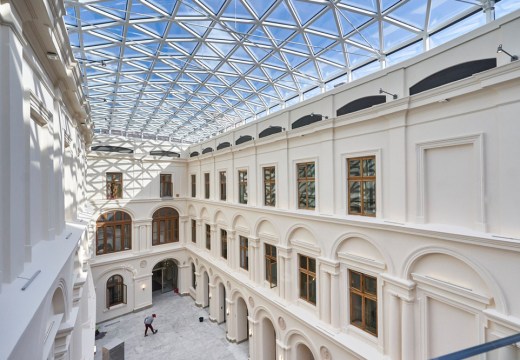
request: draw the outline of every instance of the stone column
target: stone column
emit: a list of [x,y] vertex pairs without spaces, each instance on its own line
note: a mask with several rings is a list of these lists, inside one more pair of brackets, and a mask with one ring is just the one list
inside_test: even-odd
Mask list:
[[389,348],[388,352],[392,360],[393,359],[401,359],[401,306],[401,301],[397,294],[393,293],[388,293],[387,296],[389,304],[388,306],[389,312],[388,320],[390,325],[389,338]]
[[210,243],[211,248],[210,252],[213,256],[218,258],[219,256],[218,251],[216,231],[217,231],[217,227],[216,224],[207,224],[210,225]]
[[178,265],[178,281],[177,286],[179,290],[179,294],[189,294],[189,291],[191,283],[190,278],[191,280],[191,267],[189,263],[185,265]]
[[[179,243],[185,245],[188,243],[187,235],[191,232],[188,231],[189,225],[187,228],[187,226],[189,222],[189,217],[187,216],[180,216],[179,219]],[[191,238],[189,241],[191,242]]]
[[227,333],[226,337],[228,341],[232,342],[236,342],[236,333],[237,321],[234,308],[235,306],[235,302],[230,300],[231,299],[226,298],[226,317],[227,329]]
[[276,340],[276,359],[272,359],[275,360],[287,360],[290,358],[288,358],[290,347],[288,346],[280,340]]
[[413,299],[402,298],[401,305],[402,315],[401,319],[402,331],[401,339],[402,353],[402,360],[411,360],[415,358],[414,349],[415,340],[414,327],[414,304]]
[[290,285],[292,284],[291,265],[291,257],[292,249],[278,246],[277,249],[277,255],[279,263],[278,276],[278,285],[280,288],[280,297],[285,300],[292,300],[292,294]]
[[202,234],[204,233],[202,224],[203,226],[202,220],[197,218],[196,221],[196,243],[197,247],[202,248],[204,247],[202,239],[204,239],[203,238]]
[[331,281],[329,272],[325,271],[324,267],[320,263],[319,270],[318,281],[319,295],[319,300],[317,303],[319,311],[320,320],[321,320],[327,323],[331,323],[331,303],[332,299],[331,294]]
[[228,266],[233,269],[237,269],[239,260],[238,257],[240,255],[237,255],[238,251],[238,247],[236,239],[237,235],[236,236],[236,231],[230,229],[226,229],[227,233],[228,249],[228,256],[227,260],[228,262]]
[[199,307],[202,307],[203,301],[203,289],[202,278],[202,274],[197,270],[195,273],[196,278],[195,305]]
[[209,300],[209,320],[213,322],[216,322],[218,317],[218,300],[216,296],[216,289],[215,291],[216,286],[215,285],[210,283],[209,286],[209,296],[208,294]]
[[256,283],[261,283],[261,266],[260,266],[262,259],[260,259],[260,242],[258,237],[250,236],[248,239],[248,256],[249,276],[250,280]]
[[339,329],[341,325],[340,316],[340,298],[339,289],[340,285],[339,278],[339,272],[335,272],[330,274],[331,280],[331,292],[330,297],[331,299],[330,304],[330,308],[331,324],[335,329]]

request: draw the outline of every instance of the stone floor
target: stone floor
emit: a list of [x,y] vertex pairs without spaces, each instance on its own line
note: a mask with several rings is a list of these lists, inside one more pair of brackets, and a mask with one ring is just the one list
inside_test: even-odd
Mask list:
[[[99,332],[106,332],[105,336],[95,342],[97,349],[95,360],[102,360],[102,346],[117,338],[125,342],[125,360],[131,360],[152,359],[199,360],[213,359],[218,360],[248,360],[248,341],[240,344],[231,343],[226,340],[226,323],[219,325],[209,321],[207,310],[196,307],[192,298],[188,296],[180,296],[169,291],[169,293],[154,295],[152,307],[140,312],[127,314],[116,319],[110,320],[98,326]],[[157,316],[153,323],[153,327],[158,330],[157,334],[153,334],[149,331],[148,336],[144,338],[144,318],[154,312]],[[202,323],[198,320],[201,315],[204,319]]]

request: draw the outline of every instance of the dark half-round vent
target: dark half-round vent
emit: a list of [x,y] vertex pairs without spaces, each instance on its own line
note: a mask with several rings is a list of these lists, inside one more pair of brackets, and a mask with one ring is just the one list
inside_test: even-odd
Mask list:
[[224,143],[220,143],[217,147],[217,150],[223,149],[231,146],[232,145],[228,142],[222,142]]
[[408,89],[411,96],[412,95],[434,88],[459,80],[469,77],[477,73],[496,67],[496,58],[476,60],[463,63],[444,69],[433,74],[420,81]]
[[352,101],[348,103],[342,107],[337,110],[337,116],[343,115],[364,109],[371,107],[375,105],[381,104],[386,102],[386,95],[375,95],[373,96],[369,96],[360,98]]
[[190,153],[190,157],[194,157],[199,156],[199,152],[195,151]]
[[155,150],[150,152],[150,155],[157,156],[178,157],[177,158],[181,157],[180,156],[180,154],[175,152],[162,150]]
[[269,127],[265,129],[261,132],[259,133],[258,137],[261,138],[272,135],[273,134],[278,133],[283,131],[283,128],[279,126],[269,126]]
[[209,147],[206,148],[202,150],[202,154],[207,154],[205,153],[213,152],[213,148]]
[[240,136],[239,139],[236,140],[235,145],[237,145],[253,140],[253,137],[249,135],[243,135],[245,136]]
[[91,147],[91,151],[96,151],[113,152],[129,154],[134,153],[132,149],[117,146],[105,145],[101,145],[99,146],[95,146]]
[[292,124],[292,129],[294,129],[305,126],[309,125],[315,122],[321,121],[323,116],[320,114],[311,114],[300,118],[293,123]]

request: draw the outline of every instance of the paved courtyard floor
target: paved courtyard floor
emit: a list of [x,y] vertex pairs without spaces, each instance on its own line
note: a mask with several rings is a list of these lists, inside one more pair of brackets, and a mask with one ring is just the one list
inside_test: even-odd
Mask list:
[[[195,360],[248,360],[248,341],[240,344],[231,343],[226,340],[226,323],[219,325],[209,321],[207,310],[196,307],[192,298],[188,296],[180,296],[170,291],[169,293],[154,295],[152,307],[136,313],[127,314],[99,325],[99,332],[106,332],[105,336],[95,342],[97,349],[95,360],[102,360],[102,346],[117,338],[125,342],[125,360],[158,359]],[[152,334],[148,330],[148,336],[144,338],[144,318],[154,312],[157,316],[153,323],[153,327],[158,330],[157,334]],[[199,317],[204,317],[203,323],[198,321]]]

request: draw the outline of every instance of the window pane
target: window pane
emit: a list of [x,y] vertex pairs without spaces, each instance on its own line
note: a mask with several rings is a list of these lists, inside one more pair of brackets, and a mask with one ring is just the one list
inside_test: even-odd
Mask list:
[[307,177],[314,178],[315,174],[315,167],[314,163],[307,165]]
[[304,256],[300,255],[300,268],[305,269],[307,269],[308,268],[307,261],[308,258]]
[[365,276],[364,279],[365,279],[364,286],[364,292],[371,294],[377,294],[377,282],[376,278]]
[[114,251],[113,236],[113,227],[108,226],[107,228],[106,226],[106,233],[105,231],[106,237],[106,244],[107,244],[106,248],[107,252],[112,252]]
[[350,272],[350,287],[360,290],[361,290],[361,278],[360,274],[354,272]]
[[97,233],[97,254],[103,254],[104,250],[104,229],[102,228],[98,228]]
[[361,194],[360,189],[360,182],[355,181],[351,181],[350,183],[349,181],[349,196],[350,194],[349,211],[351,213],[361,213],[361,205],[360,198]]
[[312,273],[316,273],[316,260],[313,258],[309,258],[309,271],[314,272]]
[[362,326],[362,298],[360,295],[350,292],[351,298],[351,323],[360,326]]
[[307,293],[307,275],[301,272],[300,273],[300,297],[303,298],[307,299],[308,294]]
[[376,334],[377,332],[377,302],[367,298],[365,298],[365,316],[366,330],[372,333]]
[[310,276],[309,283],[309,301],[315,304],[316,304],[316,278]]
[[117,225],[115,228],[115,251],[121,251],[121,244],[122,240],[121,237],[121,225]]
[[124,249],[127,250],[131,248],[131,226],[130,224],[126,224],[124,228],[125,232],[125,238]]
[[364,187],[363,192],[363,205],[365,214],[375,214],[376,212],[376,191],[375,187],[376,185],[374,181],[364,181],[363,183]]
[[363,176],[375,176],[375,158],[370,158],[368,159],[363,159]]
[[271,265],[271,281],[272,285],[277,285],[277,264],[276,262],[272,262]]
[[298,178],[304,178],[305,176],[305,165],[298,165]]
[[358,160],[350,160],[349,162],[348,160],[349,166],[349,177],[356,177],[361,175],[360,166],[360,161]]

